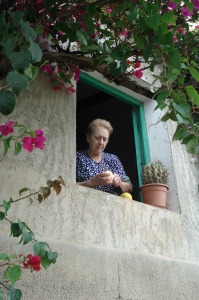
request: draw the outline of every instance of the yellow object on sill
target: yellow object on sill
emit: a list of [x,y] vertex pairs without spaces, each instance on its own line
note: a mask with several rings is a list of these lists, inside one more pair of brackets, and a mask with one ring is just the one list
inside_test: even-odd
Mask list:
[[130,200],[133,200],[133,198],[131,194],[127,192],[122,193],[120,196],[126,198]]

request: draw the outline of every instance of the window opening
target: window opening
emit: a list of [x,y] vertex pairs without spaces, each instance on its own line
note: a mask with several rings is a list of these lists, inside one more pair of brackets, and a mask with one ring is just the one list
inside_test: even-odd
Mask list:
[[145,125],[145,121],[141,115],[144,111],[140,108],[143,104],[137,100],[130,96],[105,84],[84,73],[77,85],[77,110],[76,114],[77,130],[76,136],[77,138],[77,151],[82,150],[87,148],[87,144],[85,136],[85,129],[89,122],[96,118],[102,118],[111,122],[114,130],[109,142],[105,150],[107,152],[113,153],[119,157],[127,174],[130,178],[134,186],[133,197],[136,200],[141,201],[139,188],[142,183],[141,180],[141,169],[142,165],[149,161],[149,151],[143,147],[148,144],[148,139],[143,144],[142,140],[147,138],[143,124]]

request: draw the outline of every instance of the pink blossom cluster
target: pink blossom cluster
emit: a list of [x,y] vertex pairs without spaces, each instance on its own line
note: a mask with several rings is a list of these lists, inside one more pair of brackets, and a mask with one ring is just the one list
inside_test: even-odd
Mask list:
[[[23,260],[23,265],[25,268],[29,268],[32,271],[40,271],[41,267],[40,263],[41,261],[41,260],[40,256],[39,256],[35,254],[34,255],[30,254],[28,255],[23,257],[24,261]],[[20,257],[22,256],[21,254]]]
[[182,37],[184,35],[186,35],[186,30],[185,32],[184,28],[181,27],[179,28],[175,31],[175,34],[173,38],[174,42],[175,43],[179,41]]
[[126,38],[127,34],[128,36],[129,30],[127,29],[123,30],[125,31],[120,32],[120,35],[125,38]]
[[70,82],[72,78],[77,82],[79,79],[80,74],[80,70],[78,66],[75,67],[75,69],[69,68],[67,69],[69,70],[65,70],[59,67],[55,66],[54,66],[51,64],[46,64],[41,67],[41,71],[48,73],[53,83],[53,89],[56,90],[61,90],[66,87],[68,93],[73,93],[75,92],[74,85],[72,84],[68,87],[67,88],[66,86],[66,82]]
[[[40,128],[39,130],[35,130],[35,137],[30,136],[26,136],[22,138],[22,146],[26,151],[30,152],[35,148],[39,148],[40,150],[44,150],[45,143],[46,139],[43,135],[43,132]],[[14,126],[16,122],[12,121],[7,122],[7,123],[0,125],[0,132],[2,135],[3,136],[8,136],[8,135],[13,133],[14,131],[13,125]]]
[[[181,11],[181,15],[185,17],[186,18],[187,18],[193,15],[194,14],[194,10],[196,10],[198,10],[199,8],[199,0],[194,0],[192,1],[194,8],[195,9],[193,10],[189,10],[189,8],[185,6],[182,6]],[[168,1],[168,9],[173,10],[175,10],[177,8],[178,4],[174,2],[170,1]]]
[[14,130],[13,126],[15,123],[14,121],[10,121],[5,124],[0,125],[0,133],[4,136],[6,136],[14,132]]
[[[139,79],[141,79],[143,75],[143,69],[141,67],[141,63],[140,61],[136,61],[133,65],[133,70],[131,71],[131,75],[132,74]],[[126,61],[127,65],[132,65],[132,62],[129,60]]]
[[22,143],[23,148],[29,152],[33,152],[31,151],[35,148],[39,148],[40,150],[44,150],[45,143],[46,139],[43,135],[43,132],[40,128],[39,130],[35,130],[35,137],[24,137],[22,140],[23,145]]

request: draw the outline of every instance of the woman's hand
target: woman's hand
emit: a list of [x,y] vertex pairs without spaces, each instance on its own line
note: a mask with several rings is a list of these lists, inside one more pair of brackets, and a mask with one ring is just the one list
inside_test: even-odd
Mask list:
[[91,177],[91,182],[93,186],[93,187],[100,186],[106,186],[110,184],[112,184],[113,180],[113,174],[105,172],[98,174],[92,178]]
[[119,175],[117,174],[113,174],[113,178],[112,185],[115,185],[113,186],[117,187],[121,185],[121,180]]

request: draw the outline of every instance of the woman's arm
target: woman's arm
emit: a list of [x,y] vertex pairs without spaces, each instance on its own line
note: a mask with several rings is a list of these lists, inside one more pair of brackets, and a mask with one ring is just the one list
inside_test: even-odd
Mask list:
[[132,193],[132,188],[133,190],[132,184],[128,182],[122,182],[122,180],[119,186],[121,188],[122,192],[125,192]]
[[86,187],[94,188],[98,186],[105,186],[111,184],[112,184],[112,176],[110,176],[110,174],[103,172],[105,173],[100,173],[93,177],[89,179],[82,182],[76,182],[79,184]]
[[130,181],[122,181],[119,175],[117,174],[115,174],[113,180],[112,184],[116,187],[120,187],[121,191],[124,192],[132,193],[133,186]]

